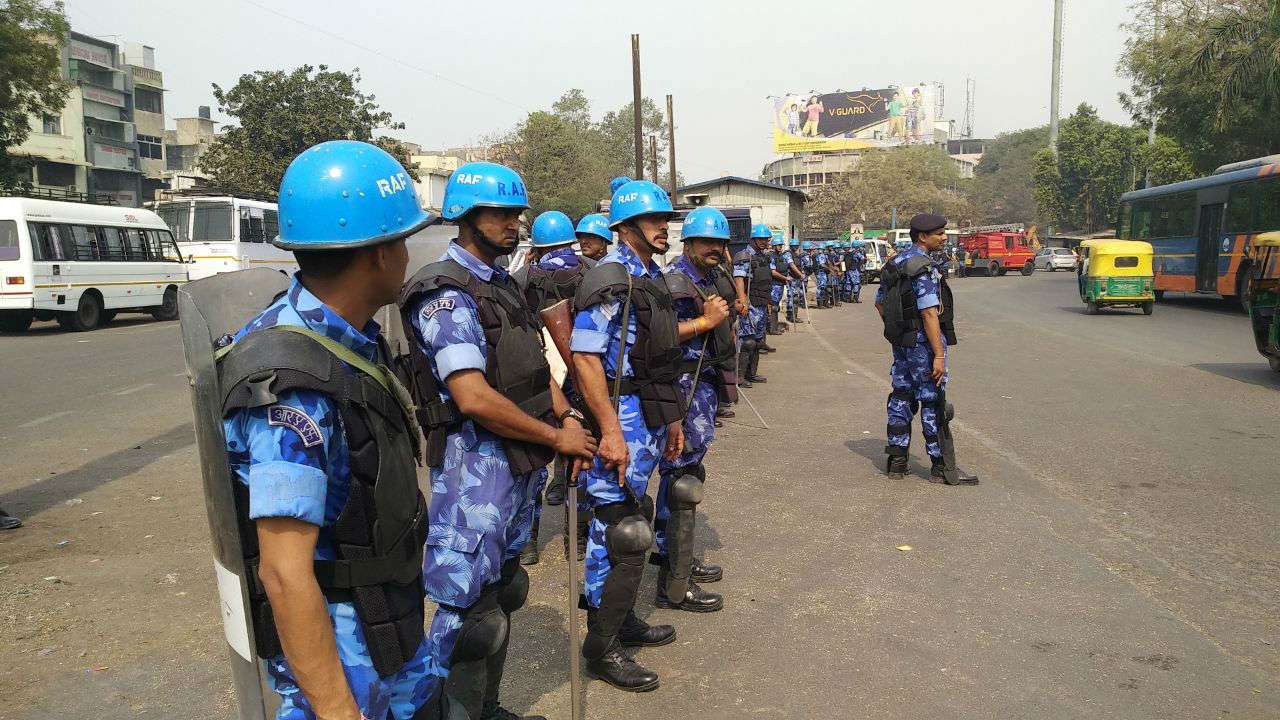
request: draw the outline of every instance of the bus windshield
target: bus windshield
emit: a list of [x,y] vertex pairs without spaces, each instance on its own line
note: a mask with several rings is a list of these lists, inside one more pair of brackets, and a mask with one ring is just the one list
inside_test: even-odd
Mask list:
[[20,258],[20,253],[17,224],[12,220],[0,220],[0,261],[11,260],[16,260]]
[[190,241],[189,232],[191,207],[189,202],[162,202],[156,204],[155,211],[172,231],[176,240],[180,242]]
[[196,201],[194,211],[194,217],[191,237],[191,241],[230,241],[234,239],[233,229],[233,205],[229,203],[222,203],[200,202]]

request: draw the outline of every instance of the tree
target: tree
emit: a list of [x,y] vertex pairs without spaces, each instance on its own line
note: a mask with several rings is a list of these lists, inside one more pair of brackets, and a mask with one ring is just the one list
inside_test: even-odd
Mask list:
[[1075,113],[1063,122],[1060,130],[1057,163],[1053,162],[1052,152],[1046,149],[1036,156],[1034,174],[1034,193],[1041,211],[1053,222],[1063,228],[1092,232],[1109,227],[1115,215],[1120,195],[1131,187],[1137,169],[1140,145],[1146,140],[1139,130],[1100,120],[1095,109],[1087,104],[1081,104]]
[[[618,170],[617,174],[624,174],[636,178],[634,144],[634,102],[629,102],[617,110],[606,113],[598,127],[603,136],[604,150],[609,165]],[[641,127],[645,142],[644,158],[645,168],[643,175],[651,181],[648,165],[648,137],[656,136],[659,176],[664,172],[666,165],[667,136],[665,115],[651,98],[644,97],[641,103]]]
[[1220,77],[1222,81],[1216,112],[1217,127],[1221,129],[1230,125],[1230,119],[1239,103],[1261,95],[1269,110],[1274,110],[1280,94],[1280,0],[1260,0],[1235,8],[1229,8],[1209,26],[1206,38],[1195,58],[1196,69],[1203,75]]
[[959,173],[953,162],[936,146],[910,146],[869,151],[862,155],[855,171],[846,174],[837,181],[820,188],[808,204],[806,223],[811,230],[836,231],[856,222],[872,227],[889,227],[895,208],[900,226],[914,214],[922,212],[939,212],[958,222],[968,222],[972,216],[972,209],[962,191]]
[[60,114],[65,105],[70,86],[62,79],[60,44],[70,30],[61,0],[48,3],[39,0],[8,0],[0,6],[0,189],[15,189],[29,184],[30,160],[9,155],[8,149],[22,144],[30,135],[30,117],[46,114]]
[[1048,145],[1048,126],[1041,126],[999,135],[986,148],[982,158],[975,170],[975,176],[969,188],[969,200],[974,209],[974,223],[979,224],[1033,223],[1041,216],[1033,191],[1033,180],[1036,154]]
[[1157,135],[1154,144],[1141,144],[1137,157],[1140,177],[1150,170],[1150,186],[1163,185],[1190,179],[1197,175],[1192,158],[1188,152],[1173,139],[1165,135]]
[[[1149,128],[1154,114],[1158,130],[1186,149],[1197,174],[1207,174],[1221,164],[1280,152],[1280,97],[1268,82],[1242,81],[1246,77],[1262,77],[1248,68],[1262,68],[1263,59],[1242,42],[1228,40],[1234,36],[1258,37],[1258,50],[1270,47],[1272,67],[1276,63],[1275,30],[1265,31],[1268,14],[1274,11],[1275,0],[1218,0],[1210,4],[1199,0],[1142,0],[1135,5],[1136,20],[1128,26],[1131,36],[1119,63],[1119,71],[1131,79],[1131,92],[1121,94],[1120,100],[1140,127]],[[1156,3],[1161,2],[1160,33],[1153,33]],[[1274,68],[1265,75],[1274,78]]]
[[201,167],[211,177],[211,184],[225,191],[275,196],[286,167],[298,154],[317,143],[337,139],[349,139],[376,143],[395,156],[413,177],[418,177],[401,142],[385,136],[373,137],[381,129],[403,129],[403,123],[393,122],[391,113],[379,109],[374,96],[365,94],[357,88],[361,79],[358,68],[349,73],[329,70],[327,66],[304,65],[292,71],[259,71],[241,76],[229,91],[213,84],[213,91],[221,112],[238,120],[239,124],[212,143],[201,159]]

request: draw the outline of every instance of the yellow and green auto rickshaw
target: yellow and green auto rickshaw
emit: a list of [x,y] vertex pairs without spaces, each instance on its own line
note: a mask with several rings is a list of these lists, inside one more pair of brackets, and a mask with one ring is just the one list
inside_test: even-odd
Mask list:
[[1116,240],[1089,240],[1081,243],[1081,262],[1077,270],[1080,295],[1085,307],[1085,314],[1096,314],[1102,307],[1140,307],[1146,316],[1153,314],[1155,298],[1153,289],[1154,277],[1152,262],[1153,248],[1148,242]]
[[1269,232],[1253,238],[1252,249],[1251,281],[1248,300],[1252,328],[1257,349],[1268,361],[1273,370],[1280,373],[1280,232]]

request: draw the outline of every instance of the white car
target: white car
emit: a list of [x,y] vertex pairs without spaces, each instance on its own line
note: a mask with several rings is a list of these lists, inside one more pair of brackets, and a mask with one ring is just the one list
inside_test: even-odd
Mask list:
[[1036,270],[1045,270],[1051,272],[1061,269],[1066,270],[1076,270],[1077,260],[1075,255],[1069,248],[1042,248],[1035,257],[1034,262]]

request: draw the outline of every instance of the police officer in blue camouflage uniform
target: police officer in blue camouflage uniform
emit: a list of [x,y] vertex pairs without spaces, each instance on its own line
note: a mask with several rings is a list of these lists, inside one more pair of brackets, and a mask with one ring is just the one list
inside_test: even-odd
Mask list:
[[555,454],[586,460],[597,448],[579,413],[571,409],[559,386],[553,381],[541,346],[540,325],[514,281],[495,262],[516,247],[521,214],[528,206],[524,182],[514,170],[494,163],[465,163],[450,176],[443,198],[443,217],[457,225],[458,233],[440,260],[421,269],[404,286],[399,299],[402,317],[413,336],[406,367],[424,431],[432,491],[424,577],[426,592],[438,607],[427,634],[434,664],[445,680],[445,692],[464,707],[471,718],[506,719],[517,717],[499,705],[498,692],[504,668],[512,613],[526,602],[529,577],[516,558],[530,537],[545,468]]
[[738,376],[740,387],[750,387],[757,382],[767,382],[767,378],[758,375],[759,355],[767,351],[765,344],[768,312],[775,272],[772,267],[766,250],[773,234],[768,226],[761,222],[752,226],[749,245],[734,256],[732,273],[738,297],[740,318],[738,324],[739,350]]
[[[373,313],[396,297],[409,261],[404,239],[432,220],[420,209],[411,179],[395,159],[376,146],[354,141],[331,141],[314,146],[295,158],[284,174],[279,194],[280,234],[273,244],[295,252],[300,269],[285,292],[237,333],[220,341],[219,374],[225,394],[224,429],[250,583],[254,633],[273,689],[280,697],[277,719],[437,718],[440,684],[422,630],[421,542],[425,532],[425,502],[418,490],[414,459],[417,431],[410,408],[390,377]],[[396,567],[371,567],[362,559],[391,554],[401,559]]]
[[782,333],[786,328],[784,323],[780,321],[779,317],[789,275],[790,258],[786,248],[786,240],[780,235],[776,235],[770,239],[769,259],[771,268],[776,274],[772,277],[768,321],[768,333],[776,335]]
[[860,294],[862,287],[862,273],[865,267],[866,261],[866,255],[864,249],[865,241],[861,239],[852,241],[853,248],[851,273],[852,291],[852,302],[856,303],[860,303]]
[[729,306],[717,286],[720,266],[727,260],[727,245],[730,238],[728,222],[721,210],[705,206],[689,212],[682,227],[683,254],[666,269],[667,283],[675,303],[682,352],[679,390],[688,401],[688,410],[683,422],[685,441],[683,452],[673,460],[664,459],[659,463],[660,485],[656,502],[655,528],[657,551],[650,561],[660,566],[655,602],[658,607],[709,613],[723,608],[722,596],[702,590],[697,583],[718,581],[724,576],[721,568],[696,559],[693,547],[696,506],[701,502],[706,474],[703,460],[714,437],[715,420],[724,379],[719,369],[732,360],[736,343],[730,324]]
[[[944,401],[947,378],[946,346],[956,342],[950,293],[944,278],[929,254],[945,243],[947,218],[933,214],[919,214],[912,218],[909,231],[913,244],[897,253],[885,266],[875,304],[885,323],[885,337],[893,344],[892,389],[887,402],[887,473],[891,478],[902,479],[907,470],[913,416],[918,406],[927,452],[932,462],[930,481],[951,484],[977,484],[977,478],[954,469],[954,446],[950,444],[949,409]],[[951,461],[951,471],[947,472],[947,460]]]
[[665,281],[652,255],[665,253],[668,246],[668,223],[674,212],[669,197],[659,186],[646,180],[619,184],[611,198],[609,220],[620,241],[585,277],[575,300],[576,313],[571,342],[580,390],[601,437],[597,457],[581,478],[593,510],[584,569],[584,603],[587,609],[587,633],[581,649],[589,672],[619,689],[636,692],[656,689],[660,678],[623,651],[623,646],[655,646],[672,642],[676,631],[671,626],[648,626],[632,611],[648,551],[653,542],[653,506],[645,493],[651,476],[664,453],[670,460],[682,453],[684,402],[676,383],[680,355],[676,317]]
[[608,247],[613,241],[612,232],[609,228],[608,220],[604,215],[596,213],[583,216],[579,221],[576,227],[576,235],[582,255],[594,261],[599,261],[608,252]]
[[786,315],[790,323],[799,323],[800,313],[806,301],[804,297],[805,289],[805,273],[801,266],[802,261],[800,241],[796,238],[792,238],[788,241],[789,267],[786,297],[787,301]]
[[816,243],[816,250],[813,256],[816,280],[817,308],[831,308],[828,292],[829,288],[829,260],[825,243]]

